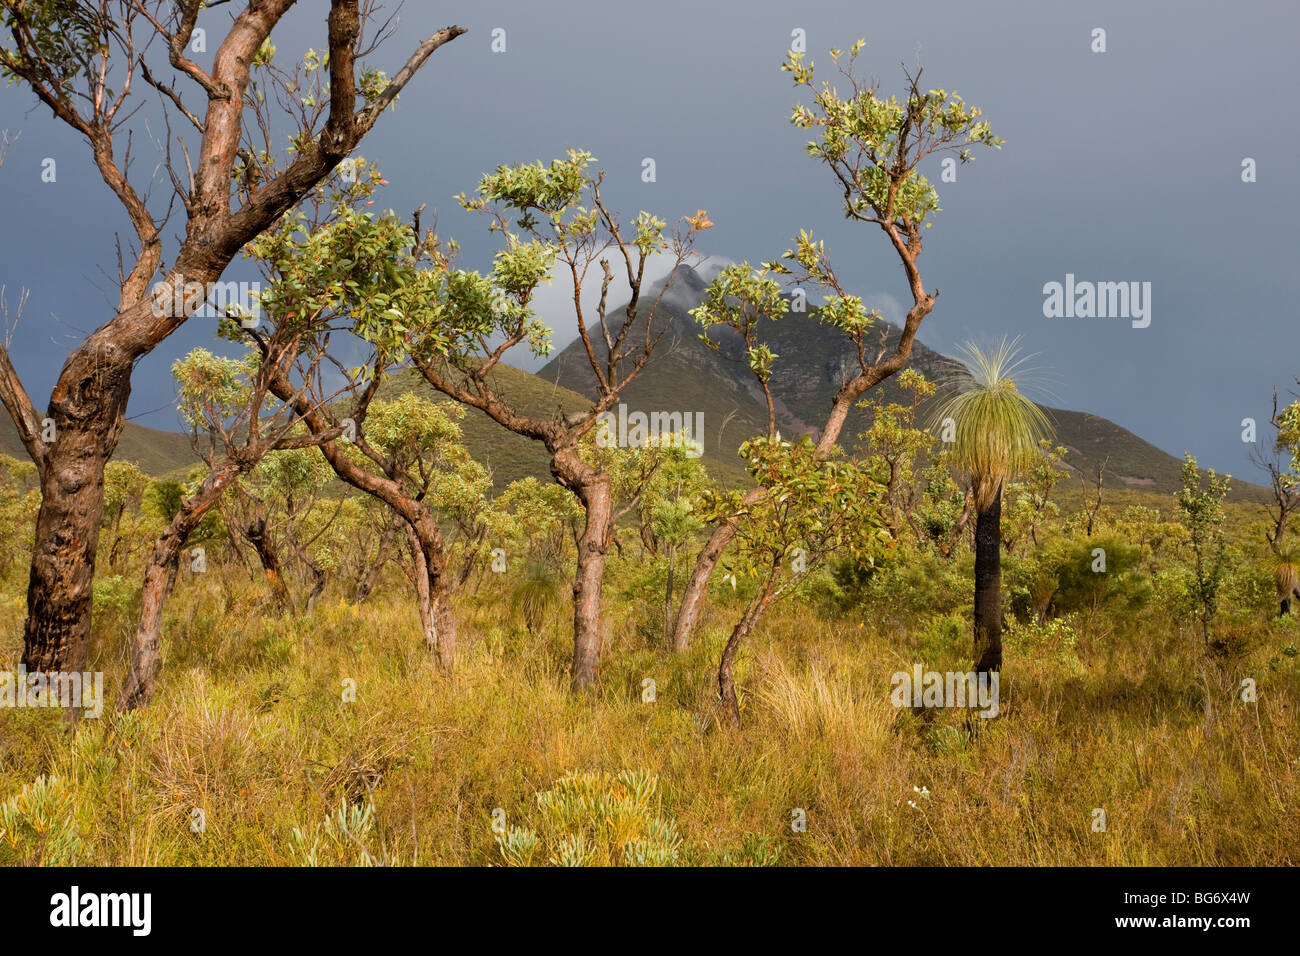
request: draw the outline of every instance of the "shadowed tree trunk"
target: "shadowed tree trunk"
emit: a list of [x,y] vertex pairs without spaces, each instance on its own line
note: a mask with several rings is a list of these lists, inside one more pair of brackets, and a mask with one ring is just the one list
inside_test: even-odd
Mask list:
[[1002,660],[1001,541],[1000,519],[1002,494],[1000,487],[990,506],[977,515],[975,534],[974,650],[977,673],[1000,671]]
[[359,604],[367,600],[377,584],[383,568],[388,560],[401,519],[395,515],[390,517],[381,534],[375,556],[358,587],[354,601]]
[[408,541],[414,558],[417,597],[426,646],[435,654],[441,669],[449,675],[454,668],[457,638],[455,617],[451,602],[451,589],[446,572],[446,558],[440,531],[434,521],[431,529],[425,525],[418,531],[408,523],[407,528]]
[[163,611],[176,579],[181,553],[188,538],[220,496],[231,477],[232,472],[218,472],[211,476],[192,499],[185,501],[165,531],[156,541],[145,571],[140,615],[132,647],[130,670],[120,698],[120,709],[128,710],[147,705],[154,695],[161,653]]
[[279,560],[265,533],[265,520],[259,518],[247,531],[246,535],[255,550],[262,565],[268,585],[278,609],[284,613],[292,611],[292,601],[283,574]]

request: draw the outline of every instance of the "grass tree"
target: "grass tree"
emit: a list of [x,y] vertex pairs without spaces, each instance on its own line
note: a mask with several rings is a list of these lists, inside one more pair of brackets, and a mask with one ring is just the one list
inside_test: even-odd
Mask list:
[[[832,50],[830,54],[843,83],[817,82],[813,64],[801,53],[791,52],[782,67],[812,103],[795,105],[790,121],[799,129],[815,131],[817,138],[807,144],[807,153],[831,172],[847,218],[879,228],[902,267],[911,301],[895,346],[879,349],[867,334],[872,323],[856,298],[848,295],[831,268],[824,247],[804,231],[786,258],[790,265],[772,269],[790,274],[795,282],[811,281],[834,295],[818,315],[844,332],[857,365],[837,390],[816,444],[817,454],[826,458],[834,448],[851,409],[865,393],[905,367],[920,324],[934,310],[940,290],[927,289],[920,270],[924,231],[939,208],[937,190],[919,168],[934,155],[962,164],[974,158],[973,147],[1001,147],[979,108],[967,104],[956,92],[921,87],[922,71],[904,72],[901,96],[882,94],[877,80],[865,80],[854,72],[855,61],[866,43],[860,39],[849,51]],[[673,646],[686,649],[699,617],[708,583],[723,552],[738,531],[739,513],[721,519],[698,555],[674,625]],[[766,492],[755,487],[746,500],[752,505]]]
[[1014,376],[1024,368],[1016,343],[1005,341],[987,351],[970,342],[963,348],[964,369],[952,384],[954,390],[942,400],[933,416],[949,449],[951,463],[968,477],[976,513],[975,542],[974,643],[975,670],[982,673],[999,671],[1002,663],[1001,534],[1001,505],[1004,485],[1011,476],[1031,468],[1041,454],[1040,442],[1051,433],[1051,426],[1042,410],[1018,389]]

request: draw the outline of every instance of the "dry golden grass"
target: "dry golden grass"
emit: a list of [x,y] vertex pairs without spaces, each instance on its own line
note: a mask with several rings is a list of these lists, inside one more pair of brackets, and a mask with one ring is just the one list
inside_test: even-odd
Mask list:
[[[1008,636],[1000,718],[987,720],[952,711],[896,710],[889,701],[890,675],[918,660],[935,669],[966,669],[964,638],[943,639],[924,614],[900,629],[894,615],[820,613],[812,602],[777,605],[742,656],[739,677],[744,728],[735,732],[716,718],[713,670],[735,608],[723,602],[709,608],[694,649],[678,658],[651,640],[640,606],[610,597],[611,635],[596,692],[577,698],[568,693],[566,622],[561,608],[533,636],[492,585],[461,600],[462,654],[453,679],[440,676],[423,647],[415,612],[397,584],[357,608],[329,593],[310,617],[282,618],[266,613],[264,595],[247,577],[219,572],[181,582],[169,608],[167,662],[158,698],[147,711],[83,721],[73,730],[56,711],[0,710],[0,805],[17,800],[39,777],[54,778],[73,798],[39,825],[78,837],[77,859],[88,864],[503,863],[491,823],[498,807],[508,827],[529,822],[543,793],[568,773],[640,773],[658,777],[658,814],[673,825],[683,863],[1058,865],[1295,865],[1300,839],[1297,686],[1295,624],[1258,618],[1245,653],[1214,658],[1159,606],[1130,619],[1072,617],[1066,630],[1012,628]],[[110,696],[120,687],[130,612],[101,615],[96,655]],[[0,670],[16,668],[20,646],[22,601],[0,603]],[[1257,701],[1241,701],[1240,680],[1255,679]],[[656,702],[641,702],[645,677],[656,681]],[[356,702],[343,700],[344,680],[356,681]],[[1094,809],[1105,810],[1106,832],[1094,831]]]

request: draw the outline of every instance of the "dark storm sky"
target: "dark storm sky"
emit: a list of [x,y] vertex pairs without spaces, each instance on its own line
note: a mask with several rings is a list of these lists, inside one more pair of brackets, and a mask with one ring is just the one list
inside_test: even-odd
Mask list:
[[[406,214],[422,201],[439,212],[439,232],[460,239],[468,266],[487,267],[491,248],[481,219],[462,212],[450,198],[497,164],[552,159],[570,146],[589,149],[607,172],[605,196],[628,216],[645,207],[669,220],[706,208],[715,223],[700,248],[721,258],[757,261],[778,256],[801,226],[822,236],[848,283],[898,322],[907,292],[900,266],[877,229],[844,221],[830,174],[802,151],[808,135],[787,122],[796,93],[779,66],[795,28],[805,30],[810,60],[829,68],[827,49],[867,38],[859,66],[897,90],[900,62],[924,64],[926,85],[955,89],[983,110],[1006,146],[961,169],[957,183],[939,185],[942,208],[927,236],[922,273],[943,294],[919,337],[942,352],[969,338],[984,342],[1018,334],[1051,384],[1050,403],[1107,416],[1177,456],[1190,449],[1205,464],[1255,481],[1240,434],[1243,417],[1266,421],[1272,387],[1291,388],[1300,369],[1295,306],[1300,128],[1295,111],[1297,6],[1280,2],[912,2],[709,3],[479,2],[406,5],[397,34],[372,61],[392,73],[419,39],[454,21],[471,32],[436,53],[361,148],[391,182],[376,204]],[[129,233],[125,217],[94,170],[84,144],[19,86],[0,92],[0,128],[22,133],[0,172],[4,220],[0,272],[12,305],[22,285],[32,297],[13,344],[15,362],[39,407],[72,343],[111,316],[114,228]],[[1045,319],[1042,286],[1071,272],[1080,280],[1151,282],[1151,327],[1136,330],[1126,319]],[[160,428],[178,428],[171,400],[170,362],[197,344],[215,348],[211,320],[195,318],[138,367],[131,407],[135,420]],[[282,57],[325,46],[325,2],[304,2],[273,37]],[[159,160],[147,138],[136,137],[133,176],[147,182]],[[573,317],[555,316],[557,346],[573,336]],[[1240,181],[1244,157],[1258,161],[1258,183]],[[1091,53],[1091,30],[1106,29],[1107,53]],[[658,182],[641,182],[642,158],[655,158]],[[57,160],[57,182],[40,181],[45,156]],[[506,53],[491,52],[492,30],[506,30]],[[228,14],[220,7],[207,17],[215,38]],[[154,206],[165,206],[165,187],[159,178]],[[252,278],[238,262],[226,278]],[[924,171],[938,181],[937,160]]]

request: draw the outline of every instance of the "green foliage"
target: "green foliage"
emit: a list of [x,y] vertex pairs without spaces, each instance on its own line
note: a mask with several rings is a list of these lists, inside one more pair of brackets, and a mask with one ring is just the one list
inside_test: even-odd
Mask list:
[[364,867],[400,865],[400,860],[392,857],[381,849],[372,850],[370,846],[374,839],[373,805],[368,801],[362,804],[351,803],[344,797],[337,808],[321,823],[316,823],[309,832],[295,826],[291,836],[290,852],[294,865],[314,867],[331,866],[355,866]]
[[1051,426],[1041,409],[1019,391],[1013,377],[1022,370],[1024,359],[1018,356],[1017,342],[1004,340],[995,348],[987,351],[972,342],[964,345],[964,372],[954,381],[955,392],[942,401],[933,415],[932,425],[942,426],[949,419],[955,424],[955,436],[950,449],[951,463],[969,475],[974,489],[976,508],[982,512],[989,507],[1009,476],[1032,467],[1040,458],[1040,442],[1051,432]]
[[853,66],[866,41],[858,40],[847,53],[832,49],[831,58],[851,88],[847,97],[829,82],[815,83],[814,65],[801,53],[790,52],[781,69],[792,74],[795,85],[810,92],[813,105],[796,104],[790,121],[800,129],[816,129],[821,137],[808,143],[809,155],[829,165],[845,188],[845,215],[905,227],[928,225],[927,217],[939,209],[936,188],[916,168],[922,159],[937,152],[955,152],[963,163],[973,159],[972,145],[1000,148],[1003,141],[993,135],[979,108],[967,105],[958,94],[939,89],[921,91],[909,75],[907,95],[882,97],[874,83],[868,85],[853,75]]
[[0,455],[0,575],[21,559],[29,555],[34,534],[35,517],[40,501],[35,464],[22,462],[5,455]]
[[1053,538],[1020,560],[1012,559],[1007,562],[1008,608],[1019,620],[1040,622],[1076,611],[1096,611],[1107,606],[1115,613],[1132,614],[1151,599],[1148,577],[1142,572],[1143,549],[1116,534],[1089,538]]
[[511,827],[496,837],[503,862],[511,866],[549,865],[554,866],[671,866],[677,863],[683,845],[674,822],[660,814],[657,775],[625,771],[615,777],[607,773],[570,773],[555,782],[551,790],[536,793],[536,810],[525,827]]
[[258,363],[255,353],[249,351],[242,359],[215,355],[203,348],[197,348],[172,364],[172,373],[178,385],[178,409],[191,428],[201,431],[224,428],[233,416],[242,411],[251,394],[250,379],[255,373]]
[[41,776],[21,789],[16,795],[0,804],[0,866],[61,866],[76,865],[82,848],[74,793],[59,776]]
[[1185,457],[1183,472],[1183,486],[1176,496],[1176,501],[1189,532],[1189,544],[1193,555],[1190,594],[1206,643],[1210,641],[1211,625],[1218,609],[1219,595],[1226,568],[1226,547],[1223,534],[1224,513],[1223,502],[1229,488],[1230,476],[1218,477],[1212,469],[1208,474],[1207,487],[1203,489],[1195,458],[1189,452]]
[[747,261],[723,268],[707,288],[702,303],[690,312],[702,329],[700,339],[713,350],[717,350],[719,342],[708,335],[709,328],[720,325],[733,329],[740,334],[745,346],[748,366],[758,381],[765,386],[769,380],[773,363],[777,357],[760,341],[759,328],[761,320],[777,321],[789,311],[788,302],[782,297],[779,283],[768,277],[771,271],[767,268],[755,270]]
[[[765,579],[775,570],[786,568],[797,576],[832,554],[872,563],[881,555],[889,537],[882,524],[879,505],[883,490],[862,467],[841,458],[820,459],[811,440],[806,437],[795,443],[761,436],[741,445],[754,479],[767,492],[758,502],[745,510],[727,567],[729,578]],[[705,519],[712,520],[741,508],[739,493],[724,495],[709,491],[705,496]]]
[[547,564],[557,572],[568,564],[568,552],[573,546],[573,537],[582,516],[581,506],[572,493],[555,483],[544,483],[531,476],[511,483],[494,501],[493,514],[495,533],[498,538],[510,542],[514,551],[527,554]]
[[64,2],[60,0],[37,0],[37,2],[6,3],[0,14],[0,22],[13,45],[0,48],[0,73],[11,83],[32,79],[58,88],[81,79],[94,80],[93,62],[98,58],[99,50],[107,48],[109,31],[113,26],[111,19],[90,5]]

